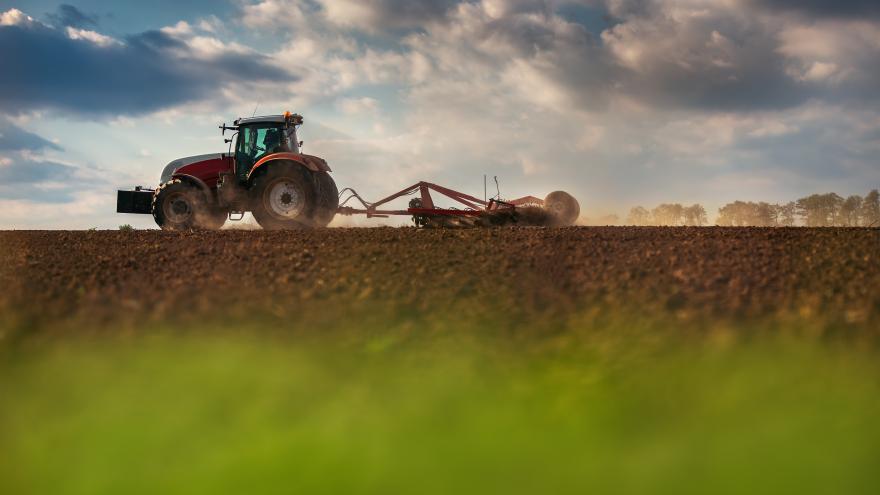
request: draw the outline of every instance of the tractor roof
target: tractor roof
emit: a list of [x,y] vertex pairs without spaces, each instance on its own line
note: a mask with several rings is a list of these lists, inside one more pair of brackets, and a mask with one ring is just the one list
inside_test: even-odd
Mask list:
[[244,125],[264,123],[276,123],[283,124],[285,121],[285,115],[268,115],[266,116],[261,116],[246,118],[240,118],[235,121],[235,125],[239,126]]

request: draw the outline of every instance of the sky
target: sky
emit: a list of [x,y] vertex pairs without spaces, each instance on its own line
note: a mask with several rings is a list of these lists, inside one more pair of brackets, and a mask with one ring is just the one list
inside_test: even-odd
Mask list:
[[[880,186],[880,3],[875,0],[480,0],[240,0],[127,2],[96,0],[68,3],[0,0],[0,229],[156,227],[149,215],[115,214],[116,189],[157,185],[162,167],[175,158],[227,150],[217,126],[238,117],[292,111],[305,115],[304,152],[325,157],[339,187],[354,187],[366,199],[378,199],[422,179],[481,196],[484,174],[499,180],[501,196],[509,198],[567,190],[580,201],[583,221],[615,213],[623,219],[631,206],[671,202],[704,204],[712,219],[720,206],[734,200],[785,202],[817,191],[860,195]],[[355,224],[406,223],[404,218]]]

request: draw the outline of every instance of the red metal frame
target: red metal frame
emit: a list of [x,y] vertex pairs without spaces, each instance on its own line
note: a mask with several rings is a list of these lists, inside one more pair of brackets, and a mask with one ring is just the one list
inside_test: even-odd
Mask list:
[[[493,199],[486,201],[467,194],[428,182],[422,181],[373,203],[364,200],[353,188],[346,188],[340,191],[340,199],[346,192],[350,195],[341,201],[337,213],[345,215],[364,214],[368,217],[387,217],[391,215],[458,216],[479,216],[489,211],[528,205],[543,206],[543,200],[532,196],[528,196],[508,201]],[[402,210],[384,210],[379,207],[401,197],[414,194],[420,193],[421,207]],[[431,190],[463,205],[467,209],[436,208],[431,194]],[[357,208],[345,205],[352,199],[356,199],[364,208]]]

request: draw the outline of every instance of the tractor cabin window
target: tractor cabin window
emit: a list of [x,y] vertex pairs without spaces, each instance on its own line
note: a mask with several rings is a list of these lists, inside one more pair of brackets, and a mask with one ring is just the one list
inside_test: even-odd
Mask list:
[[266,155],[282,151],[281,144],[281,134],[284,130],[276,125],[257,126],[240,127],[236,150],[236,173],[239,179],[243,181],[247,179],[247,174],[256,162]]

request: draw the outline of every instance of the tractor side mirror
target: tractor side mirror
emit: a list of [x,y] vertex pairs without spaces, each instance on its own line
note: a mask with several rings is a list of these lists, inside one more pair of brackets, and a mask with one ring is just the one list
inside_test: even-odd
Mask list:
[[305,141],[300,140],[302,141],[299,141],[298,146],[299,147],[301,148],[303,146],[304,142]]
[[224,143],[230,143],[234,140],[227,138],[225,140],[224,138]]

